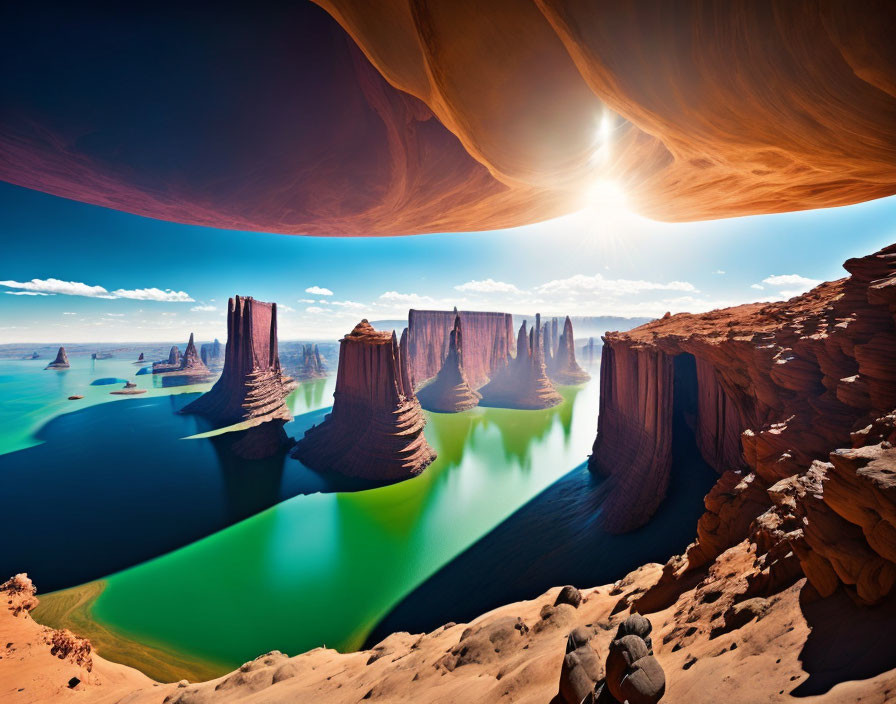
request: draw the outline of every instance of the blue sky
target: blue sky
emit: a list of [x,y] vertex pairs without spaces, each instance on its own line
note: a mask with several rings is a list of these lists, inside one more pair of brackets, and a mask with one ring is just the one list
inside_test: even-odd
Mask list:
[[683,224],[656,223],[627,213],[618,203],[601,203],[561,219],[510,230],[384,238],[314,238],[231,231],[169,223],[87,205],[0,183],[0,342],[178,341],[194,330],[200,339],[225,338],[226,300],[235,293],[280,303],[281,338],[337,338],[361,318],[378,319],[404,317],[409,307],[462,308],[548,314],[658,316],[667,310],[696,312],[755,300],[788,297],[819,281],[844,276],[841,263],[896,241],[896,197],[841,208]]

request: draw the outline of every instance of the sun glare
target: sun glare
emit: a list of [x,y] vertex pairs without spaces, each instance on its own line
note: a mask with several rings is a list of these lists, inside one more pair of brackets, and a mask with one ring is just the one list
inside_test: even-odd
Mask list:
[[597,214],[604,216],[620,216],[628,213],[627,197],[623,188],[615,181],[604,179],[600,179],[591,184],[585,192],[585,207]]

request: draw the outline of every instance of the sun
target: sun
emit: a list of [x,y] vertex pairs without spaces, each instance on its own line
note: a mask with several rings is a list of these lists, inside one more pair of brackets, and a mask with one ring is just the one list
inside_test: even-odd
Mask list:
[[584,193],[584,207],[597,215],[604,217],[621,217],[630,213],[628,206],[628,200],[626,192],[617,182],[606,179],[599,179],[588,186]]

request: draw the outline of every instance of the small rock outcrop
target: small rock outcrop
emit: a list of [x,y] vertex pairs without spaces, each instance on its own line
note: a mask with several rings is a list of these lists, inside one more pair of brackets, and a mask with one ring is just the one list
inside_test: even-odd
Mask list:
[[312,469],[372,480],[401,480],[417,475],[435,459],[436,454],[423,435],[425,416],[411,386],[407,358],[403,356],[395,334],[375,330],[367,320],[363,320],[341,341],[333,408],[322,423],[309,429],[295,447],[291,455]]
[[152,363],[152,373],[164,373],[173,371],[177,371],[180,367],[181,361],[181,354],[178,346],[176,344],[170,348],[168,359]]
[[423,408],[432,411],[450,413],[465,411],[479,404],[480,395],[470,387],[465,373],[464,366],[462,322],[459,315],[457,315],[450,335],[448,353],[438,374],[430,383],[419,390],[417,396]]
[[[278,348],[276,304],[258,301],[250,297],[235,296],[228,302],[228,336],[226,346],[224,368],[220,378],[210,390],[184,408],[181,412],[203,415],[222,427],[241,423],[249,426],[244,432],[227,434],[235,437],[233,448],[239,455],[249,458],[258,458],[273,455],[289,443],[282,426],[292,418],[284,399],[295,387],[295,382],[281,372]],[[269,423],[274,427],[257,427]]]
[[527,336],[525,320],[521,325],[518,335],[516,356],[496,371],[491,381],[479,390],[482,395],[481,404],[496,407],[532,410],[550,408],[562,402],[562,398],[552,385],[546,374],[544,359],[540,315],[536,315],[536,323]]
[[[563,331],[560,335],[556,354],[549,368],[549,377],[553,383],[563,385],[576,385],[585,383],[590,380],[591,376],[579,366],[576,360],[573,330],[570,318],[566,316]],[[548,347],[546,338],[545,347]]]
[[36,589],[31,580],[26,573],[19,573],[0,585],[0,592],[3,596],[9,610],[16,616],[30,611],[38,605],[38,600],[36,596]]
[[56,369],[58,370],[71,368],[70,367],[69,361],[64,347],[60,347],[57,353],[55,360],[46,366],[45,369]]
[[662,699],[665,692],[665,675],[661,666],[654,656],[650,634],[652,627],[649,620],[638,614],[632,614],[621,623],[612,642],[604,666],[592,644],[593,629],[579,626],[570,632],[560,675],[559,700],[564,704],[624,704],[654,704]]
[[301,381],[323,378],[328,376],[328,372],[320,354],[319,349],[317,344],[302,344],[302,358],[296,378]]

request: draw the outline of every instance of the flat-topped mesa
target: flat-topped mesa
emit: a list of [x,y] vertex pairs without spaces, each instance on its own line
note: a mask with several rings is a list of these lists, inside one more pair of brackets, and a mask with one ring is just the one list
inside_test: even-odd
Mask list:
[[375,330],[365,318],[341,341],[333,408],[322,423],[309,429],[295,447],[291,455],[314,470],[373,480],[401,480],[417,475],[435,459],[436,454],[423,435],[425,416],[411,385],[407,358],[403,355],[395,334]]
[[200,346],[200,356],[204,364],[209,368],[216,367],[222,367],[224,363],[224,348],[216,337],[213,343],[205,343]]
[[553,383],[563,385],[572,385],[583,384],[590,380],[591,376],[579,366],[576,360],[573,330],[570,318],[566,316],[563,332],[560,336],[557,353],[549,370],[549,377]]
[[497,368],[503,367],[511,355],[514,342],[512,316],[506,313],[492,312],[446,311],[416,310],[410,309],[408,319],[409,371],[418,386],[439,374],[448,352],[450,332],[453,328],[456,316],[460,316],[463,329],[463,354],[465,374],[471,388],[475,390],[487,383]]
[[55,360],[46,366],[45,369],[56,369],[58,370],[71,368],[70,367],[69,361],[64,347],[60,347],[57,353]]
[[438,374],[430,383],[420,389],[417,394],[420,403],[426,410],[449,413],[465,411],[477,406],[481,396],[470,387],[464,369],[464,350],[461,317],[457,315],[450,335],[448,353]]
[[536,315],[536,325],[527,333],[525,320],[521,325],[518,333],[516,356],[494,374],[493,380],[479,390],[483,397],[479,404],[495,407],[534,410],[552,407],[561,403],[563,399],[555,389],[546,375],[541,330],[540,315]]
[[226,344],[224,368],[220,378],[210,390],[184,408],[182,412],[204,415],[222,426],[251,421],[255,423],[273,420],[287,421],[293,419],[283,399],[295,388],[295,382],[281,372],[278,348],[276,303],[261,302],[249,297],[234,296],[228,302],[228,336]]
[[153,373],[162,373],[174,371],[180,368],[181,360],[181,354],[177,344],[171,347],[167,361],[162,361],[154,362],[152,366]]
[[707,511],[697,527],[698,540],[686,554],[690,569],[708,563],[729,546],[748,537],[751,524],[766,535],[762,552],[780,541],[772,527],[797,519],[779,553],[768,561],[770,581],[803,573],[823,597],[842,585],[856,600],[872,604],[890,593],[896,583],[896,458],[890,448],[896,433],[896,244],[874,254],[844,263],[850,277],[826,283],[788,301],[744,305],[698,315],[680,314],[659,319],[625,333],[607,333],[602,353],[600,411],[591,467],[612,480],[603,518],[612,530],[630,530],[646,523],[668,492],[675,442],[692,442],[707,463],[724,476],[706,498]]
[[303,344],[302,355],[302,361],[296,378],[301,381],[307,380],[318,379],[328,376],[328,372],[320,354],[319,349],[317,344]]

